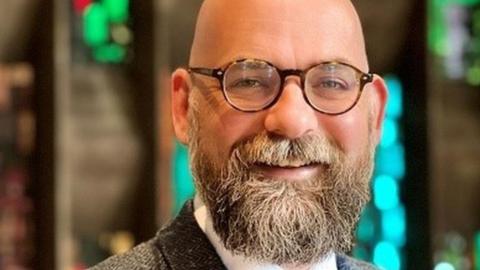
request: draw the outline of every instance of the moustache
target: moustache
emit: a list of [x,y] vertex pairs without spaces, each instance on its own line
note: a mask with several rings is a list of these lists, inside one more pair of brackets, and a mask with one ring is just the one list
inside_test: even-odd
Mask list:
[[255,165],[263,165],[285,167],[294,167],[307,166],[317,164],[330,165],[340,160],[343,156],[343,152],[339,146],[334,142],[323,136],[316,134],[311,134],[295,139],[291,139],[262,132],[253,136],[240,141],[232,147],[232,157],[240,161],[246,168]]

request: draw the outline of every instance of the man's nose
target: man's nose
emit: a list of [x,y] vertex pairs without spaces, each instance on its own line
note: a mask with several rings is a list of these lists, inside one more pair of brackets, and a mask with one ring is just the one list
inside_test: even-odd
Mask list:
[[274,105],[268,109],[264,124],[267,131],[290,139],[294,139],[299,138],[317,129],[318,125],[318,120],[316,116],[317,112],[308,104],[304,97],[300,86],[297,82],[286,80],[282,94]]

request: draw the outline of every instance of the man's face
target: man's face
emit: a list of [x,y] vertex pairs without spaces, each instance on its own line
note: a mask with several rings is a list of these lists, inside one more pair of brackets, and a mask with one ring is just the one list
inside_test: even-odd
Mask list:
[[[188,74],[178,70],[173,76],[173,104],[174,124],[178,139],[190,145],[192,170],[199,194],[210,210],[215,230],[228,250],[257,260],[282,264],[302,264],[319,260],[332,251],[345,252],[351,247],[353,230],[361,208],[369,199],[368,184],[373,164],[373,149],[378,140],[385,99],[385,90],[379,78],[367,86],[358,104],[347,113],[336,116],[321,114],[308,105],[303,96],[298,77],[291,76],[286,79],[282,95],[273,106],[260,112],[250,113],[241,112],[231,107],[225,100],[216,80],[205,76]],[[263,59],[283,69],[304,69],[314,64],[329,61],[342,61],[358,67],[366,73],[368,69],[360,26],[349,2],[336,0],[314,1],[305,0],[287,1],[274,0],[264,1],[211,1],[205,2],[199,17],[190,65],[213,68],[224,66],[228,62],[242,58]]]

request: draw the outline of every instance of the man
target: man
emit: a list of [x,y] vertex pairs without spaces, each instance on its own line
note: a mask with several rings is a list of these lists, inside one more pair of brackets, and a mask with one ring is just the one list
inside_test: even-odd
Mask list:
[[205,0],[199,15],[188,69],[177,69],[172,76],[172,109],[176,137],[190,148],[191,167],[198,193],[194,202],[188,202],[178,217],[159,232],[155,238],[126,254],[111,258],[93,269],[375,269],[369,265],[344,255],[352,249],[354,229],[362,208],[369,199],[369,181],[372,172],[374,149],[379,140],[387,93],[382,78],[369,73],[362,29],[354,8],[349,0]]

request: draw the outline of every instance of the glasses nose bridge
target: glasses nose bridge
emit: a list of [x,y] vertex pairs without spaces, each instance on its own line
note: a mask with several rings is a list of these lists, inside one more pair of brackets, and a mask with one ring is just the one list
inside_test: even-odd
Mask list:
[[303,70],[295,69],[286,69],[284,70],[278,70],[281,80],[281,84],[282,88],[284,87],[286,79],[291,76],[295,76],[299,77],[300,81],[300,85],[303,90],[304,84],[304,72]]
[[286,80],[287,78],[291,76],[295,76],[299,78],[300,80],[300,88],[303,98],[307,104],[311,107],[315,109],[306,95],[305,90],[305,73],[307,73],[303,70],[297,69],[287,69],[283,70],[277,69],[281,82],[280,87],[280,91],[279,91],[277,96],[273,102],[272,101],[272,105],[276,104],[280,98],[283,94],[285,88]]

